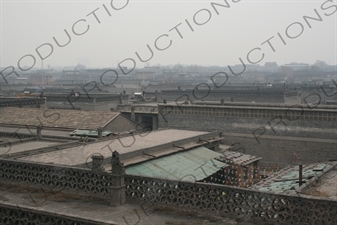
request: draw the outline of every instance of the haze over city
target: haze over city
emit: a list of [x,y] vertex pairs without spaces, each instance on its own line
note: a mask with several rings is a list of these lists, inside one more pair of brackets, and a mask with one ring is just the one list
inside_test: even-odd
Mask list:
[[[255,48],[260,48],[251,53],[251,61],[258,61],[265,54],[259,64],[272,61],[280,65],[293,62],[314,63],[318,58],[331,65],[336,65],[337,33],[337,13],[332,1],[271,1],[214,1],[210,2],[200,1],[75,1],[68,2],[60,1],[1,1],[1,54],[0,67],[12,66],[16,67],[20,58],[28,54],[34,55],[36,61],[35,68],[42,68],[42,63],[35,49],[40,46],[39,51],[44,60],[44,67],[50,66],[74,66],[80,63],[88,67],[116,67],[118,63],[128,58],[136,60],[136,67],[151,65],[185,64],[207,66],[222,66],[240,64],[239,57],[247,63],[247,54]],[[33,57],[27,56],[20,61],[20,65],[30,67],[33,63]],[[147,62],[141,62],[135,53],[136,51],[144,60],[150,58],[151,54],[147,45],[153,50],[153,57]],[[63,47],[57,46],[53,37],[63,46],[69,41],[64,29],[67,30],[71,38],[69,44]],[[126,61],[124,65],[132,67],[132,61]],[[158,39],[156,48],[155,40],[162,35],[166,35]],[[304,20],[304,16],[316,18]],[[269,40],[272,47],[265,41]],[[75,35],[73,30],[79,35]]]

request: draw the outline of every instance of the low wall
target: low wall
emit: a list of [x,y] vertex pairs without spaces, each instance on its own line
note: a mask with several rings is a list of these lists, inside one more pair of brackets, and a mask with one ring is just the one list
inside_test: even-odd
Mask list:
[[38,164],[16,160],[12,160],[0,159],[0,182],[15,182],[23,184],[31,184],[61,191],[72,191],[86,193],[97,197],[101,197],[105,198],[112,195],[112,190],[116,176],[110,173],[104,172],[94,172],[89,169],[81,169],[56,165]]
[[[182,177],[181,181],[175,181],[127,175],[125,179],[126,188],[125,193],[128,201],[133,201],[142,202],[141,206],[144,207],[143,203],[157,203],[189,211],[206,213],[210,213],[214,215],[224,215],[235,214],[251,220],[272,222],[287,225],[308,224],[322,224],[329,225],[337,224],[337,201],[315,197],[301,196],[278,195],[223,185],[186,182],[187,178],[193,178],[193,176]],[[114,175],[103,172],[96,173],[90,170],[48,165],[6,160],[0,159],[0,178],[2,182],[15,182],[65,190],[71,190],[79,192],[84,192],[104,197],[111,196],[114,183]],[[20,208],[16,208],[6,205],[4,206],[0,204],[0,221],[7,218],[11,219],[9,223],[15,225],[17,220],[23,223],[28,222],[32,219],[38,218],[45,224],[55,224],[55,221],[63,221],[62,224],[98,224],[81,220],[76,223],[66,216],[53,215],[43,212],[36,212]]]
[[316,197],[302,196],[294,196],[278,195],[221,185],[198,183],[182,182],[133,176],[126,176],[126,195],[128,201],[142,201],[142,206],[146,205],[162,204],[183,210],[192,211],[198,213],[209,213],[217,215],[235,214],[238,216],[244,216],[244,219],[250,219],[258,221],[262,221],[271,222],[284,225],[302,225],[321,224],[330,225],[337,224],[337,201],[325,200]]
[[21,206],[14,206],[6,204],[0,204],[0,224],[34,224],[53,225],[57,224],[68,225],[112,225],[114,224],[100,222],[68,216],[48,212],[44,212],[37,210],[32,209]]
[[[60,150],[79,146],[84,144],[82,143],[77,141],[75,142],[60,143],[59,145],[45,147],[28,150],[25,151],[12,153],[10,152],[11,146],[10,147],[6,154],[0,154],[0,158],[18,158],[30,156],[55,151],[60,151]],[[13,145],[13,142],[8,142],[12,145]],[[47,139],[43,139],[41,140],[45,140]]]
[[37,108],[35,107],[41,106],[45,104],[45,99],[41,98],[6,98],[8,99],[3,98],[1,99],[0,100],[0,108],[3,107],[32,107]]

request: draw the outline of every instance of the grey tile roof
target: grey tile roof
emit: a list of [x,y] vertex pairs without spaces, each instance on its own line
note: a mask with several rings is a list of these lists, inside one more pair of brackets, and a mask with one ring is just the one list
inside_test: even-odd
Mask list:
[[100,127],[103,127],[120,114],[118,112],[98,111],[69,110],[54,109],[32,108],[24,108],[7,107],[0,109],[0,124],[7,124],[28,125],[48,127],[58,128],[85,129],[96,129]]
[[164,144],[170,144],[176,141],[179,141],[209,133],[207,132],[183,130],[167,129],[169,130],[155,130],[145,136],[136,135],[132,136],[106,140],[107,141],[100,141],[76,147],[69,148],[58,151],[43,153],[39,155],[29,156],[20,159],[40,163],[50,163],[74,166],[87,163],[87,160],[91,161],[90,157],[94,154],[101,154],[105,158],[111,157],[111,151],[117,150],[121,156],[128,153],[134,152],[151,147],[158,146],[158,151],[162,150]]

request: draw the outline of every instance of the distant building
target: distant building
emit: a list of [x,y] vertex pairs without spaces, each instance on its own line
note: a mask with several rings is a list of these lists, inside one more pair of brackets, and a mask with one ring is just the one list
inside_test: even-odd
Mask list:
[[47,74],[43,74],[39,73],[37,74],[32,74],[28,80],[30,83],[35,84],[52,84],[53,82],[53,80],[52,75]]

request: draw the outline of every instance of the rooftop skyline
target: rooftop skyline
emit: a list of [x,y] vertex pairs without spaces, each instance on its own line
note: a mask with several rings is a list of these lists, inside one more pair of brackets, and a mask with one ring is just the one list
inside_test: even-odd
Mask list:
[[[280,65],[295,62],[314,63],[319,59],[330,65],[337,65],[337,1],[302,1],[280,2],[275,0],[263,1],[214,1],[210,2],[200,1],[102,1],[92,2],[74,0],[70,2],[56,1],[36,1],[32,2],[12,1],[1,1],[1,42],[0,67],[14,66],[42,68],[42,57],[44,68],[48,66],[75,66],[80,63],[88,67],[116,67],[121,61],[123,66],[140,68],[144,66],[179,64],[210,66],[216,65],[223,66],[240,64],[240,57],[245,64],[255,63],[263,65],[267,62],[276,62]],[[153,56],[148,48],[152,48]],[[67,32],[71,39],[67,38]]]

